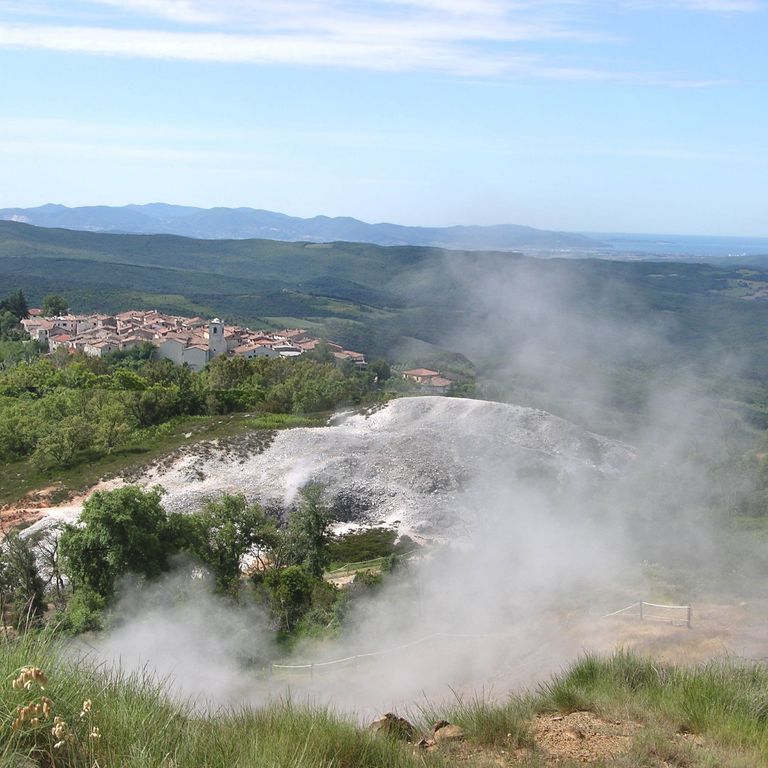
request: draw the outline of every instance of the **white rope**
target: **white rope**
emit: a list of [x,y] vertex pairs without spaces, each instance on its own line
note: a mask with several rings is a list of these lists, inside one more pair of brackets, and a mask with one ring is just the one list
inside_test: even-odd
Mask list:
[[279,664],[271,664],[272,669],[313,669],[319,667],[325,667],[348,662],[363,658],[367,658],[400,651],[416,646],[433,639],[438,638],[465,639],[480,639],[492,637],[488,634],[433,633],[405,644],[382,650],[358,654],[338,659],[321,662],[316,662],[308,664],[291,665]]
[[627,611],[640,607],[640,602],[636,602],[626,607],[610,613],[606,614],[601,618],[606,618],[618,615]]
[[[645,620],[665,622],[674,625],[686,625],[690,627],[691,605],[669,605],[650,603],[646,601],[639,601],[626,607],[602,616],[601,618],[607,618],[620,615],[632,610],[639,608],[639,618]],[[645,608],[653,608],[665,610],[670,610],[687,611],[687,617],[676,619],[668,616],[646,613]]]

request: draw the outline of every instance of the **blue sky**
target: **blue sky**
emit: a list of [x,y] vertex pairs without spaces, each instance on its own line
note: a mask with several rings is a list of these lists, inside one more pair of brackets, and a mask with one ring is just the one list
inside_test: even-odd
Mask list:
[[321,213],[408,224],[515,223],[553,229],[768,236],[768,0],[551,0],[508,2],[504,0],[284,0],[278,3],[255,0],[0,0],[0,206],[118,204],[160,201],[205,206],[252,206],[305,216]]

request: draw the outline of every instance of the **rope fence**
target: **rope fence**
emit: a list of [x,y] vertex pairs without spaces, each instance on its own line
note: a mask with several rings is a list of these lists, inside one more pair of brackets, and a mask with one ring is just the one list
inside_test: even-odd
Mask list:
[[312,677],[315,671],[320,671],[337,665],[349,663],[356,664],[359,660],[371,658],[402,651],[436,639],[484,639],[493,636],[489,634],[466,634],[437,632],[404,644],[381,650],[357,654],[331,660],[301,664],[270,664],[271,672],[282,670],[291,671],[308,671]]
[[[461,633],[436,632],[419,638],[412,641],[385,649],[356,654],[329,660],[296,664],[270,664],[270,672],[307,673],[313,678],[316,672],[321,672],[343,664],[355,665],[360,661],[406,650],[437,639],[450,639],[467,640],[486,639],[499,636],[497,634]],[[616,611],[606,614],[600,618],[624,616],[633,616],[643,621],[657,621],[679,626],[691,627],[692,609],[691,605],[668,605],[639,601]],[[680,618],[661,613],[663,611],[676,611],[681,612]]]
[[[674,605],[658,604],[645,601],[639,601],[616,611],[606,614],[601,618],[607,618],[624,615],[637,616],[640,620],[657,621],[677,626],[685,626],[690,629],[692,618],[692,605]],[[681,614],[677,617],[664,612],[677,611]]]

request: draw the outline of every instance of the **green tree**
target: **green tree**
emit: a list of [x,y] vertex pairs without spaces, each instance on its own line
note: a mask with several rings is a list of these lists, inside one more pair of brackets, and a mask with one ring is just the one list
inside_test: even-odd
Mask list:
[[276,568],[270,570],[265,573],[262,580],[262,587],[272,615],[276,622],[280,631],[287,632],[291,631],[311,607],[314,579],[302,566],[295,565],[280,569]]
[[34,450],[38,437],[36,432],[34,420],[31,414],[32,409],[28,403],[14,403],[0,410],[0,459],[7,460],[12,460],[28,455]]
[[372,362],[368,365],[367,370],[369,373],[373,374],[377,382],[381,383],[391,378],[391,369],[387,361],[381,358]]
[[44,434],[39,437],[32,457],[35,465],[44,470],[69,466],[74,460],[77,453],[92,445],[94,432],[92,423],[80,415],[71,415],[50,424]]
[[0,338],[5,339],[18,340],[18,337],[25,337],[19,326],[18,318],[9,310],[0,310]]
[[84,504],[79,527],[67,525],[61,535],[60,549],[66,572],[75,589],[84,588],[107,600],[113,596],[117,580],[127,572],[147,578],[155,578],[167,569],[169,557],[177,551],[178,546],[173,527],[160,503],[162,490],[158,487],[144,491],[133,485],[110,491],[96,491]]
[[243,494],[233,495],[226,494],[217,500],[207,500],[199,514],[184,517],[182,524],[186,523],[191,533],[185,545],[210,569],[216,581],[217,589],[222,592],[237,593],[244,560],[247,556],[259,560],[264,567],[263,553],[275,547],[278,536],[276,527],[259,504],[249,504]]
[[6,310],[12,313],[18,321],[29,317],[29,310],[27,302],[23,293],[20,289],[7,296],[4,300],[0,301],[0,311]]
[[147,389],[148,383],[146,379],[134,371],[123,368],[118,368],[112,373],[111,380],[111,387],[118,390],[143,391]]
[[129,406],[132,414],[141,427],[146,427],[161,423],[168,420],[178,413],[178,388],[174,386],[164,386],[160,384],[155,384],[144,390],[132,392]]
[[332,539],[330,532],[331,520],[329,509],[322,503],[323,487],[314,483],[302,488],[299,504],[290,517],[287,533],[287,544],[292,562],[302,564],[311,576],[321,578],[330,561],[329,546]]
[[4,626],[6,609],[11,610],[15,626],[19,628],[38,621],[46,607],[44,596],[44,584],[39,574],[32,549],[18,532],[10,532],[0,544],[0,612],[3,616]]
[[47,317],[58,316],[66,314],[68,310],[68,303],[66,299],[59,294],[49,294],[44,297],[42,305],[42,314]]
[[321,340],[312,350],[306,353],[308,359],[312,360],[319,363],[335,363],[335,358],[333,354],[333,351],[326,340]]
[[100,450],[108,454],[126,443],[135,424],[131,414],[125,404],[119,400],[107,399],[98,406],[95,416],[94,445]]

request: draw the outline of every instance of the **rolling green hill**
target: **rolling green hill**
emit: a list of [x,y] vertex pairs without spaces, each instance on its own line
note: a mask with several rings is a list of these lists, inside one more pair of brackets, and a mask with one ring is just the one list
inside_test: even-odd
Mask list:
[[647,399],[649,382],[674,381],[684,374],[720,397],[748,403],[751,415],[762,425],[763,382],[768,376],[768,272],[760,269],[671,262],[616,262],[604,260],[530,259],[513,253],[466,252],[407,246],[387,247],[356,243],[291,243],[268,240],[198,240],[166,235],[120,235],[40,228],[0,220],[0,293],[21,287],[34,305],[51,290],[66,294],[75,310],[113,311],[135,306],[187,313],[216,314],[253,325],[302,322],[370,355],[386,354],[395,361],[447,367],[462,360],[448,353],[460,353],[473,363],[498,397],[512,390],[517,397],[558,410],[560,401],[578,399],[599,372],[599,380],[589,394],[600,389],[600,408],[638,410]]
[[218,207],[209,209],[155,203],[146,205],[69,207],[49,204],[33,208],[0,208],[0,220],[20,221],[42,227],[57,227],[94,232],[149,234],[171,234],[199,238],[268,238],[273,240],[315,242],[351,241],[390,245],[419,245],[457,248],[506,250],[525,247],[548,248],[602,248],[604,243],[579,234],[541,230],[519,225],[429,227],[404,226],[386,223],[371,224],[349,217],[316,216],[312,218],[299,218],[280,213],[243,207],[237,208]]

